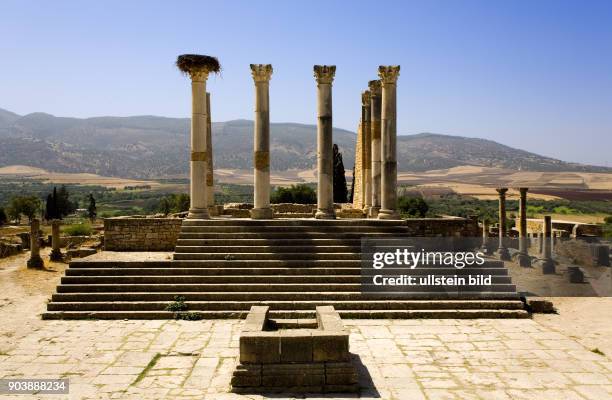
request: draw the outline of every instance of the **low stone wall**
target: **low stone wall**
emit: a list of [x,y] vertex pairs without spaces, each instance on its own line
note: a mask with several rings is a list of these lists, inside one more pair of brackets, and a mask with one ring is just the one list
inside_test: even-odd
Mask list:
[[104,219],[104,246],[105,250],[114,251],[173,251],[180,232],[182,219],[174,218],[127,218],[118,217]]
[[[581,237],[582,236],[602,236],[602,225],[581,223],[581,222],[553,220],[551,220],[553,230],[566,232],[567,236]],[[543,219],[527,219],[527,233],[539,233],[543,232],[543,226],[544,222]],[[517,227],[519,223],[518,218],[516,221]]]
[[465,218],[417,218],[413,219],[407,219],[405,223],[409,229],[412,236],[450,236],[473,237],[478,237],[482,235],[479,228],[477,219]]

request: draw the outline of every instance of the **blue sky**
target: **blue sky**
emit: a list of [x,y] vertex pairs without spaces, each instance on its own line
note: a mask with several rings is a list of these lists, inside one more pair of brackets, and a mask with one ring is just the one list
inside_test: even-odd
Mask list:
[[59,116],[141,115],[186,116],[190,114],[189,83],[172,64],[179,53],[193,52],[217,56],[224,68],[221,76],[209,78],[214,121],[253,117],[253,84],[248,65],[252,63],[272,63],[275,71],[271,83],[271,118],[273,122],[316,123],[316,87],[312,72],[312,64],[336,64],[337,70],[334,86],[334,126],[355,131],[360,113],[360,92],[376,74],[378,64],[401,64],[401,73],[398,83],[398,134],[431,132],[491,139],[515,147],[566,160],[612,166],[612,1],[425,1],[421,2],[303,1],[225,1],[203,2],[105,1],[19,1],[0,2],[0,107],[22,114],[41,110]]

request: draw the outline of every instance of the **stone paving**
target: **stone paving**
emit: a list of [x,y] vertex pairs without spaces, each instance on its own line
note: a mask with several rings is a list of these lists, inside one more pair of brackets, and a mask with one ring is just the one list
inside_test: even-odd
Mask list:
[[[610,358],[593,352],[571,338],[531,320],[349,320],[344,322],[351,331],[351,351],[360,370],[361,398],[400,399],[612,399],[612,362]],[[47,321],[15,343],[3,336],[0,343],[0,377],[70,378],[70,399],[204,399],[263,398],[259,396],[241,396],[228,393],[231,374],[237,360],[239,334],[242,322],[235,320],[212,321]],[[34,396],[17,395],[12,398],[21,399]],[[319,394],[313,398],[334,398]],[[46,395],[38,398],[54,398],[63,397]]]

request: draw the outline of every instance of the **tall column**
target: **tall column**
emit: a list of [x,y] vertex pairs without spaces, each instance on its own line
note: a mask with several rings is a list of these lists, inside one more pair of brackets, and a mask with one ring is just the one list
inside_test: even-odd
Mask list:
[[371,132],[371,192],[372,196],[369,214],[370,218],[376,218],[380,209],[381,177],[381,80],[371,80],[369,84],[371,103],[371,116],[370,120]]
[[50,254],[50,261],[61,261],[63,258],[60,248],[60,220],[52,220],[51,225],[52,223],[52,250]]
[[254,207],[251,211],[251,218],[256,219],[269,219],[273,218],[273,214],[270,204],[270,129],[269,106],[269,83],[273,70],[271,64],[251,64],[250,66],[255,84],[255,111],[254,134]]
[[527,242],[527,194],[528,188],[522,187],[518,189],[520,193],[519,210],[519,251],[517,257],[518,264],[522,267],[531,267],[531,257],[528,255]]
[[321,219],[335,219],[335,213],[333,199],[333,148],[332,125],[332,84],[335,74],[336,66],[330,65],[314,65],[314,73],[317,83],[318,120],[317,129],[317,159],[318,175],[317,198],[317,211],[314,218]]
[[39,240],[40,222],[38,218],[33,218],[31,222],[30,243],[30,252],[31,250],[30,258],[27,262],[27,268],[41,268],[45,265],[40,255],[40,245]]
[[363,144],[362,161],[364,193],[364,210],[368,213],[372,204],[372,187],[371,164],[371,97],[370,92],[367,90],[362,93],[362,114]]
[[543,257],[539,264],[542,268],[542,272],[545,274],[555,274],[555,264],[552,258],[552,223],[551,216],[544,216],[543,237]]
[[212,135],[211,109],[210,100],[210,94],[208,91],[206,94],[206,107],[207,121],[206,144],[206,160],[207,166],[206,175],[207,197],[207,204],[209,208],[213,208],[215,204],[214,197],[214,179],[213,158]]
[[506,231],[506,203],[505,205],[507,188],[499,188],[495,190],[499,193],[499,227],[498,231],[499,239],[499,245],[497,253],[498,257],[502,260],[511,260],[510,255],[508,250],[505,245]]
[[397,134],[396,117],[396,87],[400,69],[400,66],[379,66],[379,76],[382,82],[381,144],[382,151],[381,160],[381,208],[378,214],[378,219],[399,219],[399,214],[397,210],[397,171],[396,138]]
[[190,207],[187,219],[209,219],[206,178],[207,176],[207,128],[208,124],[206,87],[206,83],[209,73],[208,69],[204,68],[193,68],[189,72],[192,82],[192,104],[191,137],[190,180]]

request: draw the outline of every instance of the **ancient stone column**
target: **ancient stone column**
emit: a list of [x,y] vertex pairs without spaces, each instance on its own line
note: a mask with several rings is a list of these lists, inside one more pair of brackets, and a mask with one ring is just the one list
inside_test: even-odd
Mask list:
[[269,83],[273,70],[271,64],[251,64],[250,66],[255,84],[255,110],[254,133],[254,206],[250,213],[252,219],[269,219],[273,218],[273,214],[270,204],[270,129],[269,106]]
[[30,251],[31,253],[30,258],[27,262],[27,268],[41,268],[45,265],[40,255],[40,245],[39,240],[40,222],[38,218],[33,218],[31,222],[30,245]]
[[61,261],[63,258],[60,248],[60,220],[53,220],[51,224],[52,224],[52,250],[50,254],[50,261]]
[[364,195],[364,211],[369,212],[372,204],[372,187],[371,164],[371,98],[369,90],[362,93],[362,115],[363,127],[362,125],[363,133],[363,149],[362,156]]
[[483,218],[482,226],[483,224],[482,235],[482,245],[481,247],[483,251],[484,251],[486,255],[488,252],[488,238],[489,224],[487,220]]
[[527,241],[527,194],[528,188],[522,187],[518,189],[520,193],[519,210],[519,251],[517,255],[517,261],[521,267],[531,267],[531,258],[528,254]]
[[336,66],[320,65],[314,65],[314,75],[316,79],[318,90],[317,94],[318,106],[317,143],[317,159],[318,175],[317,198],[317,210],[315,216],[318,219],[334,219],[335,215],[333,199],[333,148],[332,125],[332,84],[335,74]]
[[380,209],[381,179],[381,80],[371,80],[369,84],[371,103],[371,116],[370,120],[371,132],[371,192],[372,196],[369,214],[370,218],[376,218]]
[[508,250],[505,244],[506,232],[506,203],[505,205],[507,188],[499,188],[495,190],[499,193],[499,227],[498,231],[499,239],[499,245],[497,253],[498,257],[502,260],[511,260],[510,255]]
[[210,102],[210,94],[208,91],[206,94],[206,108],[207,120],[206,143],[206,164],[207,162],[206,178],[207,204],[209,208],[214,208],[215,203],[214,196],[214,181],[213,158],[212,135],[211,109]]
[[382,82],[381,145],[382,152],[381,157],[381,208],[378,214],[378,219],[399,219],[399,214],[397,210],[397,155],[396,142],[397,138],[396,115],[396,87],[400,69],[400,66],[379,66],[379,76]]
[[543,257],[539,263],[542,268],[542,272],[545,274],[555,274],[555,264],[552,258],[552,223],[551,216],[544,216],[543,235]]
[[217,60],[213,57],[198,55],[188,54],[179,56],[177,60],[177,65],[180,70],[190,76],[192,83],[192,103],[191,136],[190,175],[190,208],[187,218],[194,219],[209,219],[208,209],[207,162],[208,150],[207,141],[208,121],[207,106],[206,83],[210,71],[217,72],[220,68]]

